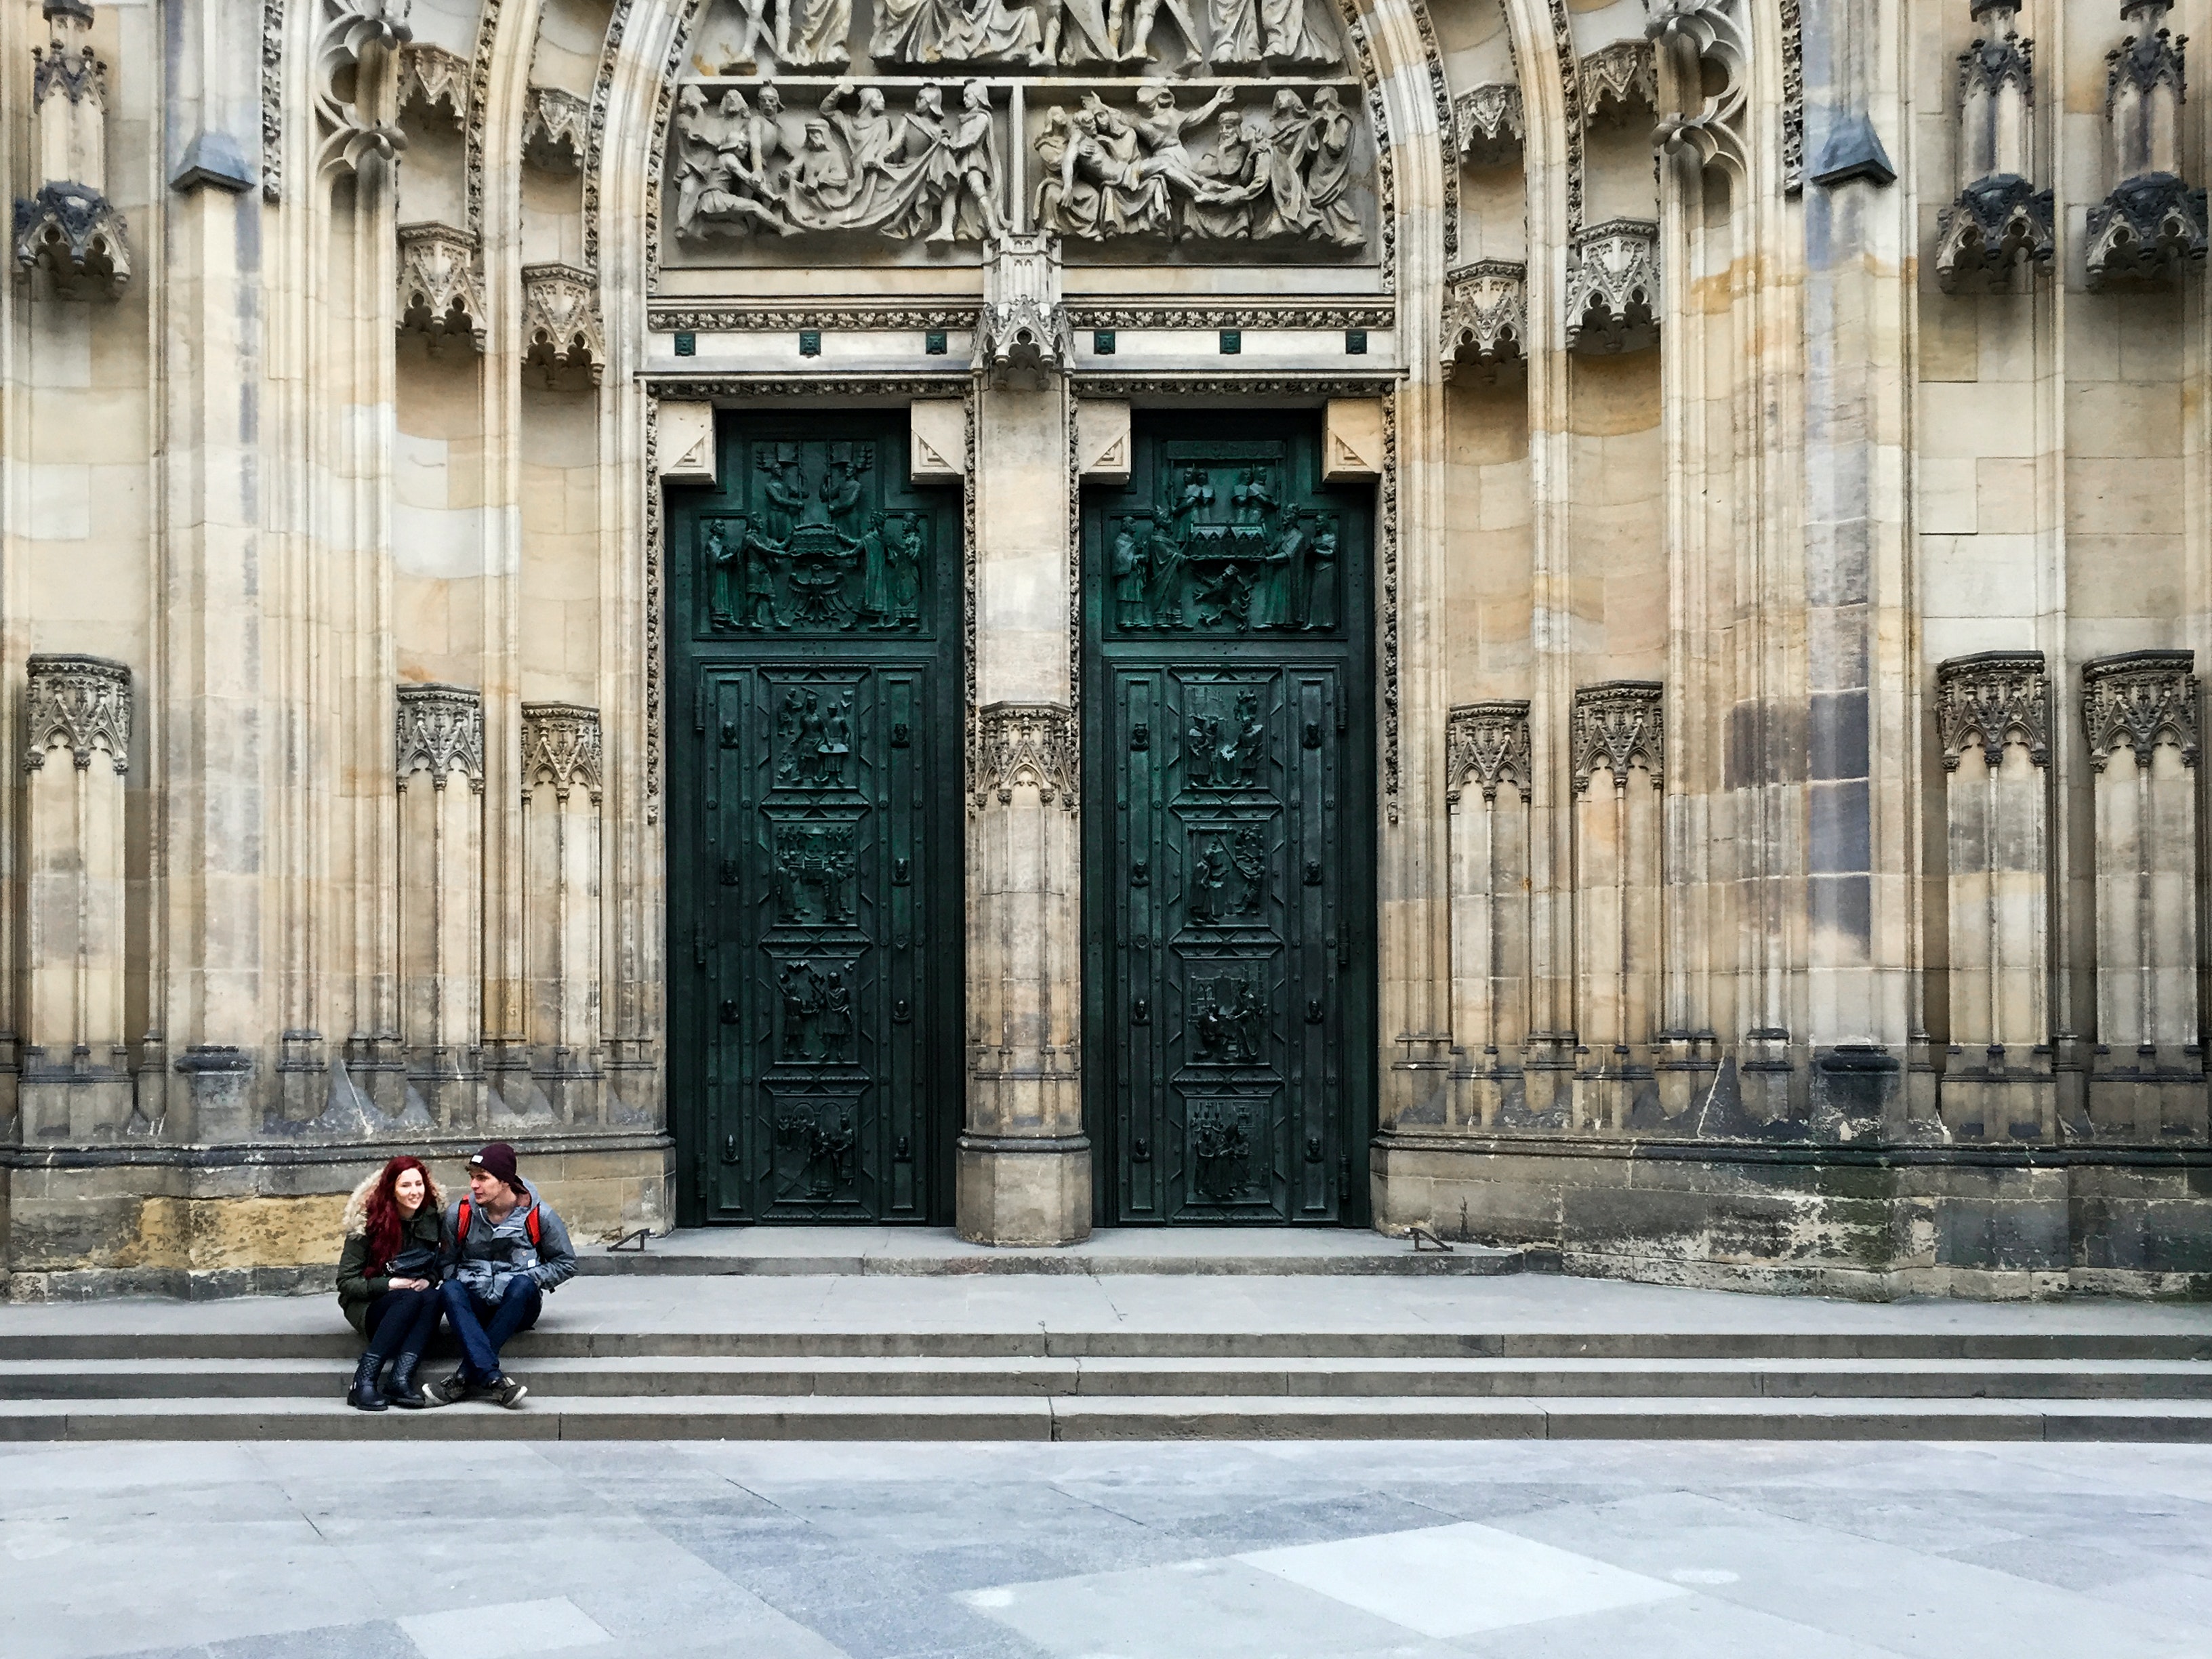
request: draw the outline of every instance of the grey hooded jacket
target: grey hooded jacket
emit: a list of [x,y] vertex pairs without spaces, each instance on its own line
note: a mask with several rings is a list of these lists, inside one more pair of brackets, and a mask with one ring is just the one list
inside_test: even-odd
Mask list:
[[[517,1206],[504,1222],[495,1225],[481,1204],[472,1204],[467,1237],[459,1237],[459,1199],[449,1208],[447,1228],[447,1277],[457,1279],[480,1301],[495,1304],[503,1297],[507,1282],[517,1273],[526,1273],[541,1291],[550,1292],[576,1273],[576,1261],[565,1225],[552,1207],[541,1200],[535,1187],[526,1179],[526,1202]],[[533,1249],[527,1236],[526,1218],[533,1205],[539,1217],[539,1238]]]

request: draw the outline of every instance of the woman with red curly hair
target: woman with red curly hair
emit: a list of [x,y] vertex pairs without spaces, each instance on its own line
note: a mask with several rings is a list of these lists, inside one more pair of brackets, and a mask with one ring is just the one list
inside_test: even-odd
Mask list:
[[[416,1383],[414,1373],[442,1315],[439,1285],[446,1239],[443,1196],[422,1160],[404,1155],[393,1158],[356,1188],[344,1213],[345,1241],[336,1283],[343,1313],[367,1340],[347,1395],[349,1404],[361,1410],[382,1411],[389,1402],[411,1410],[438,1403]],[[392,1364],[388,1395],[379,1385],[386,1359]]]

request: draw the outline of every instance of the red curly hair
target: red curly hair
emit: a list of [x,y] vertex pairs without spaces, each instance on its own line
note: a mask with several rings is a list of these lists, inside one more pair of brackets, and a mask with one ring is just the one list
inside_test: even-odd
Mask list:
[[399,1252],[404,1219],[395,1194],[399,1176],[410,1170],[421,1173],[424,1186],[423,1204],[434,1203],[434,1191],[427,1166],[416,1157],[403,1155],[392,1158],[384,1168],[366,1204],[366,1231],[372,1271],[380,1268]]

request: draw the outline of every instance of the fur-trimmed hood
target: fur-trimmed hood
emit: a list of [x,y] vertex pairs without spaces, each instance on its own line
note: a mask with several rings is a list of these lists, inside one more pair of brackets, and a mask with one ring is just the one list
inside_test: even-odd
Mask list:
[[[380,1165],[358,1184],[349,1199],[343,1212],[343,1231],[346,1235],[366,1234],[366,1204],[381,1177],[385,1165]],[[446,1208],[445,1194],[434,1176],[428,1172],[426,1159],[425,1174],[427,1190],[425,1204],[441,1215]]]

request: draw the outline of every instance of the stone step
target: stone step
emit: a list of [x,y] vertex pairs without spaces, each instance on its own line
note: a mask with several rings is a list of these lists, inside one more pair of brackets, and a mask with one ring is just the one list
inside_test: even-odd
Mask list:
[[1271,1276],[1495,1276],[1556,1263],[1554,1256],[1461,1243],[1443,1249],[1363,1230],[1333,1228],[1111,1229],[1071,1246],[1039,1249],[972,1245],[949,1229],[908,1226],[687,1228],[646,1242],[643,1249],[584,1248],[578,1253],[579,1273],[585,1276],[955,1277],[1112,1275],[1235,1277]]
[[1097,1440],[1370,1438],[1592,1438],[2149,1441],[2212,1443],[2212,1401],[1978,1400],[1759,1400],[1634,1396],[1604,1400],[1518,1397],[1476,1401],[1400,1397],[1030,1398],[959,1396],[885,1401],[845,1397],[672,1396],[534,1401],[513,1412],[479,1403],[424,1412],[356,1413],[334,1398],[12,1402],[0,1407],[0,1439],[16,1441],[149,1439],[548,1439]]
[[[511,1367],[540,1398],[562,1401],[769,1396],[897,1400],[943,1397],[1500,1399],[1518,1397],[1871,1400],[2015,1399],[2048,1401],[2212,1400],[2212,1364],[2187,1361],[1796,1360],[1425,1359],[1327,1358],[1253,1359],[953,1358],[625,1358],[513,1359]],[[342,1395],[352,1368],[345,1359],[63,1359],[0,1361],[0,1402],[331,1399]]]
[[[2202,1332],[1901,1330],[1284,1330],[794,1329],[791,1330],[559,1329],[527,1332],[507,1350],[518,1368],[549,1359],[781,1358],[902,1358],[1352,1359],[1429,1361],[1476,1359],[2004,1361],[2212,1361],[2212,1324]],[[162,1331],[100,1328],[0,1333],[0,1361],[234,1360],[351,1359],[360,1341],[318,1309],[318,1328]]]

